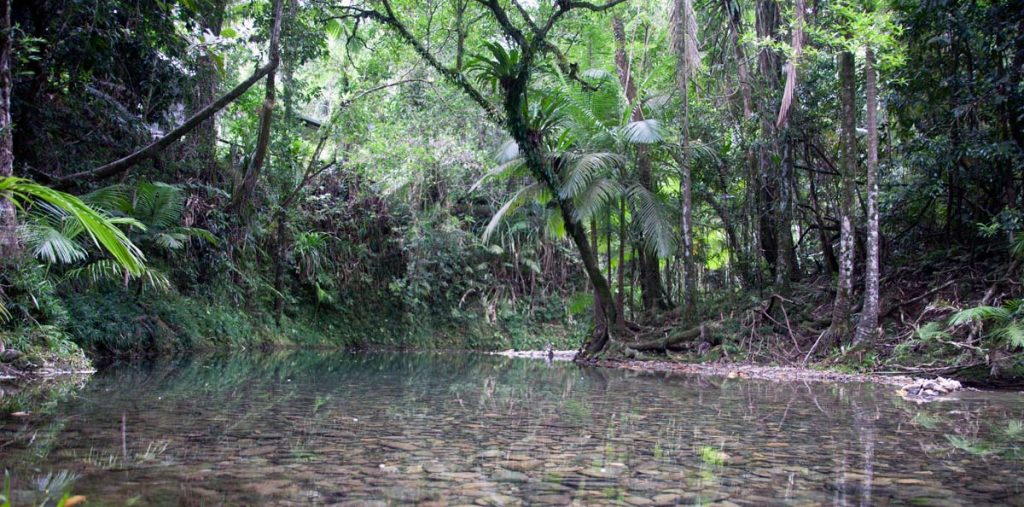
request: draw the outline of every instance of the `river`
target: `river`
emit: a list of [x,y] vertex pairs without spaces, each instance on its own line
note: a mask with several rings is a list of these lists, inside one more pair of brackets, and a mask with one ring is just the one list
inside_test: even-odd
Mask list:
[[302,352],[289,354],[224,356],[110,367],[56,394],[6,392],[3,406],[29,413],[23,416],[0,415],[0,467],[10,472],[15,507],[37,504],[64,491],[88,497],[88,505],[628,505],[947,505],[1024,504],[1024,397],[1014,393],[961,392],[949,400],[918,404],[901,399],[890,385],[764,381],[646,373],[580,367],[574,364],[458,353],[364,354]]

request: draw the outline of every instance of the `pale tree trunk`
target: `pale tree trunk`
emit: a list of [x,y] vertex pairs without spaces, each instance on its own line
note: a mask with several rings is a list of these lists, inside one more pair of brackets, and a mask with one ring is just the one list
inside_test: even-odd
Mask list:
[[879,246],[880,242],[879,229],[878,195],[879,191],[877,170],[878,160],[877,101],[877,78],[874,63],[874,53],[870,47],[866,49],[865,62],[867,114],[867,232],[864,301],[854,340],[855,345],[871,341],[878,331],[879,293]]
[[[0,0],[0,178],[13,176],[13,142],[10,104],[12,89],[11,60],[12,56],[11,9],[11,0]],[[13,259],[18,252],[17,219],[14,206],[7,196],[0,195],[0,264],[4,264]]]
[[[760,189],[756,154],[752,146],[747,146],[745,157],[747,173],[747,193],[743,208],[744,220],[740,223],[748,225],[749,238],[743,252],[736,250],[740,261],[737,266],[747,286],[752,287],[760,285],[760,272],[758,259],[761,251],[760,236],[758,232],[758,201]],[[737,73],[737,86],[740,91],[743,121],[740,125],[740,131],[744,137],[748,137],[749,123],[753,116],[753,104],[750,73],[743,44],[739,40],[743,30],[741,4],[727,0],[722,0],[722,4],[728,13],[729,39],[733,47]]]
[[854,254],[854,233],[852,219],[852,202],[854,191],[854,178],[856,170],[855,95],[854,61],[852,53],[845,51],[839,55],[839,69],[842,136],[841,141],[842,158],[841,175],[842,181],[839,210],[840,214],[841,233],[838,277],[831,324],[823,341],[824,345],[830,346],[847,339],[850,333],[850,319]]
[[683,272],[682,313],[685,322],[692,322],[696,317],[696,277],[693,252],[692,213],[692,185],[689,150],[690,152],[689,111],[688,105],[689,93],[689,81],[699,57],[695,57],[695,22],[692,18],[692,6],[689,0],[675,0],[674,8],[673,27],[674,48],[677,60],[676,75],[676,82],[680,95],[680,121],[681,125],[680,148],[680,185],[682,249]]
[[626,265],[625,258],[626,228],[626,202],[624,198],[620,198],[619,203],[619,235],[617,279],[618,289],[616,302],[617,312],[616,329],[620,332],[625,329],[625,269]]
[[[627,104],[632,110],[631,120],[638,121],[643,119],[640,108],[635,107],[637,99],[630,63],[625,51],[625,35],[622,19],[616,15],[612,20],[613,30],[615,41],[615,62],[620,84],[626,96]],[[644,310],[649,311],[657,307],[667,307],[663,300],[658,257],[655,252],[646,251],[640,257],[642,296]],[[654,191],[654,187],[651,169],[652,165],[648,147],[644,145],[638,145],[636,149],[636,162],[639,180],[640,184],[649,191]]]

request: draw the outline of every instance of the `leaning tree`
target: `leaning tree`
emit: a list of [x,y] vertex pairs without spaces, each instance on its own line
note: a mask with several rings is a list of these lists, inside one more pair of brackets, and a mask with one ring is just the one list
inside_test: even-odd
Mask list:
[[[586,273],[595,290],[597,304],[604,310],[605,322],[616,322],[616,308],[608,281],[602,273],[572,199],[558,191],[562,186],[560,172],[545,148],[551,120],[532,86],[534,78],[544,66],[553,64],[566,75],[579,79],[576,67],[556,44],[555,27],[577,14],[606,11],[627,0],[613,0],[599,4],[584,1],[556,0],[552,5],[528,6],[516,0],[506,3],[499,0],[477,0],[472,4],[473,14],[463,12],[456,30],[453,50],[444,52],[432,45],[430,35],[420,35],[414,30],[415,26],[397,13],[415,10],[415,4],[404,6],[390,0],[368,0],[361,2],[336,3],[328,7],[334,14],[333,19],[348,21],[355,32],[361,22],[372,21],[388,27],[400,40],[413,49],[424,62],[467,95],[485,111],[490,120],[504,127],[517,146],[519,153],[533,178],[549,192],[564,222],[566,232],[578,250]],[[595,332],[580,350],[585,358],[603,351],[610,341],[610,326],[595,326]],[[486,23],[496,28],[496,35],[471,30],[470,24]],[[485,53],[471,64],[462,64],[468,48]],[[494,83],[493,94],[479,86],[480,81]],[[471,6],[462,5],[463,11]]]

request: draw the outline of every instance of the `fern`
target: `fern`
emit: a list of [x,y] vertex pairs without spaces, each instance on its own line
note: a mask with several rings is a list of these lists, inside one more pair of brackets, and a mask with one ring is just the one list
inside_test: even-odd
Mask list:
[[988,444],[979,440],[958,436],[960,435],[946,435],[946,437],[952,446],[963,451],[976,456],[986,456],[993,453],[993,451]]
[[1004,322],[1010,318],[1010,314],[1005,308],[990,306],[979,306],[962,310],[954,314],[950,319],[950,325],[961,325],[970,322],[986,321],[990,320],[998,322]]
[[171,284],[167,276],[155,269],[147,267],[139,274],[126,273],[121,265],[108,259],[100,259],[80,267],[69,270],[65,275],[65,280],[72,281],[79,281],[84,280],[94,283],[108,282],[117,284],[126,282],[135,279],[140,279],[145,286],[161,290],[169,289]]
[[1024,300],[1018,299],[1012,299],[1004,302],[1002,306],[989,306],[985,305],[961,310],[950,317],[949,326],[957,326],[972,323],[985,324],[988,328],[987,336],[993,339],[999,344],[1004,344],[1012,348],[1024,348],[1024,307]]

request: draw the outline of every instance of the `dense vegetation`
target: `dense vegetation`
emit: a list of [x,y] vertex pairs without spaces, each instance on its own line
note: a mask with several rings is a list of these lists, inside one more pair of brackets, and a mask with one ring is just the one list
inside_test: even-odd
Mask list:
[[80,347],[98,356],[143,354],[200,348],[279,345],[494,348],[579,347],[585,356],[683,354],[687,358],[845,364],[853,367],[1016,378],[1024,336],[1020,298],[1024,185],[1024,13],[1014,1],[896,0],[674,0],[670,1],[380,0],[45,0],[17,3],[0,0],[0,345],[30,352],[29,359],[74,355]]

